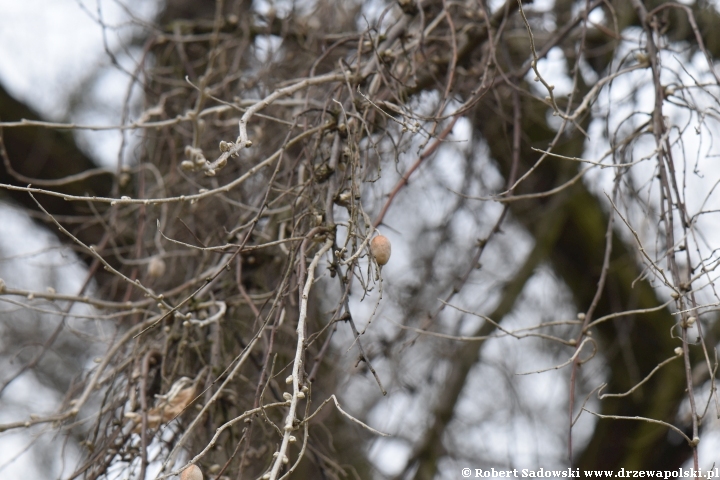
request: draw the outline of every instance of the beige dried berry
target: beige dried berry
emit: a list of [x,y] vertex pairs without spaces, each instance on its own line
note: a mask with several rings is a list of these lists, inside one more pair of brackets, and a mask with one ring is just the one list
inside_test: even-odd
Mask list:
[[372,239],[370,246],[370,250],[378,265],[385,265],[389,260],[391,253],[391,246],[390,242],[384,235],[379,235]]
[[195,465],[191,465],[184,470],[183,470],[180,476],[180,480],[203,480],[203,476],[201,470]]
[[158,278],[162,277],[165,273],[166,269],[166,264],[164,260],[159,256],[153,256],[150,260],[148,267],[148,275],[152,278]]

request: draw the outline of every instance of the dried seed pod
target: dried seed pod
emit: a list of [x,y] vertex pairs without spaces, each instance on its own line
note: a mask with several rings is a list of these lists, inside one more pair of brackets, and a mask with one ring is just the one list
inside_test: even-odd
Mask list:
[[180,476],[180,480],[203,480],[203,476],[201,470],[197,466],[193,464],[188,467],[184,470],[182,472]]
[[370,250],[378,265],[385,265],[389,260],[391,253],[391,245],[389,240],[383,235],[380,235],[372,239],[370,246]]
[[148,266],[148,275],[152,278],[158,278],[162,277],[165,273],[166,269],[166,263],[162,258],[158,256],[152,257]]

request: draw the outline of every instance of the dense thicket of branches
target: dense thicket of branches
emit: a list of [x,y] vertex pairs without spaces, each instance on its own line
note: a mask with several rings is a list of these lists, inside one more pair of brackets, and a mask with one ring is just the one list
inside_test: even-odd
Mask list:
[[[553,467],[674,469],[687,463],[709,468],[702,441],[717,416],[714,379],[717,242],[711,230],[717,211],[713,160],[719,89],[713,59],[720,54],[716,9],[705,2],[558,0],[549,6],[518,1],[399,0],[395,2],[277,2],[169,0],[154,25],[135,22],[132,42],[110,60],[130,80],[120,124],[108,126],[124,136],[115,172],[93,169],[62,132],[102,126],[45,123],[16,103],[3,101],[3,189],[59,235],[87,266],[87,277],[75,291],[21,287],[5,269],[0,291],[11,313],[3,314],[3,391],[29,374],[60,393],[61,401],[46,412],[0,424],[3,433],[21,429],[64,437],[72,448],[62,478],[164,478],[195,462],[208,478],[456,478],[460,467]],[[393,241],[393,258],[382,269],[369,253],[370,240],[381,232]],[[43,327],[16,328],[23,315],[45,320]],[[57,358],[74,358],[73,368],[58,369]]]

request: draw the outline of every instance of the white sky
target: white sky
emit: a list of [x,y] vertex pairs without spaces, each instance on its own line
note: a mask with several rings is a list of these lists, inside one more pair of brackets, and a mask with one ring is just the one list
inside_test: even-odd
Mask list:
[[[102,33],[96,21],[82,8],[80,2],[73,0],[0,0],[0,44],[4,45],[0,61],[0,82],[15,96],[31,105],[44,115],[56,117],[66,110],[65,98],[103,57]],[[106,8],[105,14],[111,19],[117,16],[116,8]],[[87,7],[96,10],[89,1]]]
[[[68,101],[78,97],[78,88],[82,85],[82,100],[94,108],[86,109],[81,117],[72,119],[83,123],[118,124],[120,107],[128,83],[125,75],[110,65],[105,49],[105,45],[116,55],[121,63],[131,64],[131,60],[119,46],[133,31],[127,9],[136,17],[150,20],[157,8],[157,0],[71,0],[0,0],[0,81],[9,93],[38,111],[43,117],[59,121],[68,121]],[[102,165],[114,167],[121,138],[118,132],[85,132],[80,135],[85,146]],[[100,20],[106,25],[104,36]]]

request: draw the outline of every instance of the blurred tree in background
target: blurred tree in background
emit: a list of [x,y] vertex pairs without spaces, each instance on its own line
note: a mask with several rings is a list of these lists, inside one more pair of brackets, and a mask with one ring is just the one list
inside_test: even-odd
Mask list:
[[[676,469],[682,466],[709,468],[717,459],[716,331],[718,245],[715,149],[720,92],[714,60],[720,54],[719,13],[710,2],[612,1],[499,2],[434,0],[265,2],[168,0],[153,25],[135,19],[132,40],[118,51],[107,50],[111,64],[129,80],[119,125],[46,122],[2,91],[2,194],[52,230],[85,268],[78,281],[55,277],[39,287],[27,286],[7,264],[2,270],[2,396],[25,377],[38,379],[49,399],[39,410],[3,416],[0,432],[28,431],[34,438],[64,439],[58,444],[31,442],[60,459],[45,469],[49,475],[65,478],[166,478],[194,462],[208,478],[457,478],[461,468]],[[117,131],[123,138],[114,170],[97,169],[68,134],[100,129]],[[393,242],[389,264],[377,265],[369,246],[380,232]],[[30,256],[11,259],[13,265],[44,260]]]

